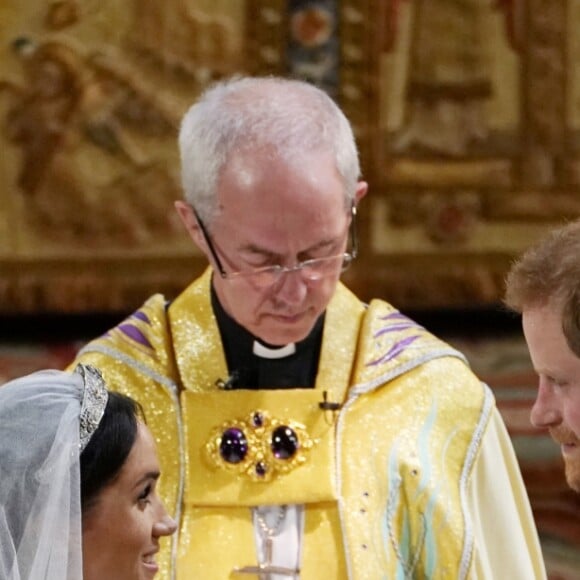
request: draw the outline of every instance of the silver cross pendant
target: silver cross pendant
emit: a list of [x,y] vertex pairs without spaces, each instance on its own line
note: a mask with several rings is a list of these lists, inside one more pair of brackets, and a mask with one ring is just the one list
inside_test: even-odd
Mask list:
[[256,565],[245,566],[240,568],[234,568],[232,571],[234,575],[257,575],[260,580],[271,580],[271,575],[275,574],[294,578],[298,578],[299,574],[299,570],[279,566],[272,564],[273,548],[273,540],[271,537],[267,537],[265,541],[265,546],[266,556],[265,561]]

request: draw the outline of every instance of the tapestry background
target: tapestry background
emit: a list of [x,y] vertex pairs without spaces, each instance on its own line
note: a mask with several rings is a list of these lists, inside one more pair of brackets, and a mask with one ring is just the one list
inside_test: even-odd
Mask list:
[[181,195],[175,137],[182,114],[207,84],[238,72],[288,75],[308,80],[330,92],[354,124],[370,193],[360,206],[361,257],[346,280],[362,298],[385,297],[403,308],[456,307],[493,304],[501,297],[505,272],[511,259],[548,229],[578,215],[580,206],[580,70],[575,64],[580,58],[580,0],[290,0],[45,0],[4,0],[0,10],[0,312],[78,312],[132,310],[156,290],[173,296],[203,268],[203,262],[178,223],[171,203]]

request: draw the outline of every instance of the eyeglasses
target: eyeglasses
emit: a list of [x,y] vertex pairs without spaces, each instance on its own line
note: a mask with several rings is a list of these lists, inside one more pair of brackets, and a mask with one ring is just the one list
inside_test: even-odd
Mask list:
[[347,252],[331,256],[311,259],[299,262],[293,266],[287,267],[279,265],[274,265],[251,269],[232,272],[226,272],[211,240],[209,232],[193,206],[191,208],[200,227],[203,236],[221,277],[227,280],[239,278],[250,278],[256,287],[266,288],[275,284],[279,281],[283,274],[298,272],[308,281],[316,282],[329,275],[336,273],[339,268],[341,272],[346,270],[357,256],[358,252],[358,243],[356,227],[356,207],[353,203],[350,210],[351,218],[349,229],[349,234],[351,249]]

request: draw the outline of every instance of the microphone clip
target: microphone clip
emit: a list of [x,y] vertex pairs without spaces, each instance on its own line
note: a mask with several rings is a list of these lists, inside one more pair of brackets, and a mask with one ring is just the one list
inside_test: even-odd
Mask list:
[[326,390],[323,393],[323,401],[318,404],[320,409],[326,411],[338,411],[342,406],[340,403],[328,401],[328,394]]
[[239,374],[237,371],[233,371],[225,380],[220,378],[215,381],[215,385],[222,390],[231,390],[235,389],[235,384],[239,378]]

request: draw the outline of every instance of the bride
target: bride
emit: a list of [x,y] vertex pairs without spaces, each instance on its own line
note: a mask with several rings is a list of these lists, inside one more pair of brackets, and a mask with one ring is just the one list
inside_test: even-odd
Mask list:
[[142,420],[139,405],[126,396],[108,391],[98,369],[80,364],[74,373],[44,370],[0,386],[0,578],[10,580],[138,580],[152,578],[158,570],[155,558],[161,537],[174,533],[177,524],[168,515],[155,490],[160,473],[153,437]]

